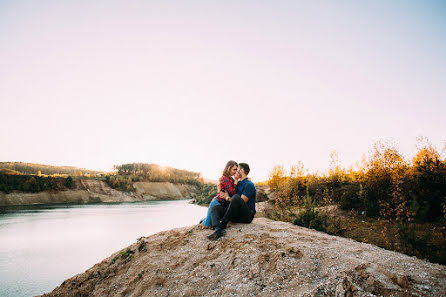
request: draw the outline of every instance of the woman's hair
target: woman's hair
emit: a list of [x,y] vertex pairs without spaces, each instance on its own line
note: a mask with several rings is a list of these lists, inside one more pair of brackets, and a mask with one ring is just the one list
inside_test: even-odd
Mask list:
[[233,166],[238,166],[238,163],[232,160],[231,160],[229,161],[228,161],[224,168],[223,172],[222,173],[222,177],[220,177],[218,187],[218,192],[220,192],[220,184],[222,180],[223,176],[230,177],[230,171]]
[[223,176],[230,177],[230,170],[231,170],[233,166],[238,166],[238,163],[232,160],[231,160],[229,161],[228,161],[222,173]]

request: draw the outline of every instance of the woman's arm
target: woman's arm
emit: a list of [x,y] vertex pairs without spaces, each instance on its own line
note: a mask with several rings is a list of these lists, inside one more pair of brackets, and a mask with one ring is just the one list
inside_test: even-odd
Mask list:
[[224,177],[223,176],[224,182],[224,186],[222,182],[222,189],[224,188],[229,195],[231,197],[237,193],[237,188],[235,183],[233,179],[232,178]]

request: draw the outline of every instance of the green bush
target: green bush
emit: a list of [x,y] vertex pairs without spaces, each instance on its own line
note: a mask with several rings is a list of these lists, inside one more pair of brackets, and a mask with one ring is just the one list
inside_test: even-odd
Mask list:
[[299,213],[294,221],[294,224],[300,226],[313,229],[320,231],[325,231],[327,226],[327,217],[319,214],[319,212],[315,210],[316,203],[310,195],[309,191],[309,187],[307,185],[306,190],[306,196],[302,198],[304,202],[303,204],[304,208]]
[[349,210],[353,209],[356,210],[360,210],[364,208],[363,192],[362,185],[358,184],[353,184],[355,185],[352,185],[342,194],[341,199],[340,208],[344,210]]
[[407,192],[412,199],[412,210],[415,211],[415,218],[419,221],[433,221],[442,216],[443,214],[442,203],[446,203],[446,162],[441,162],[438,160],[433,160],[430,158],[426,157],[422,160],[415,164],[412,175],[407,177],[403,186],[404,191]]
[[71,176],[68,176],[65,181],[65,186],[68,188],[72,188],[73,186],[73,180]]
[[326,216],[320,215],[318,211],[314,210],[305,210],[300,213],[294,221],[294,224],[300,226],[313,229],[324,232],[326,229],[327,224],[327,220]]
[[217,195],[217,185],[213,184],[209,184],[201,183],[198,187],[198,193],[196,197],[195,198],[196,203],[200,205],[205,205],[210,204],[211,200]]
[[407,223],[403,224],[399,224],[395,225],[398,234],[399,234],[402,245],[405,249],[405,253],[409,255],[416,255],[421,258],[426,258],[427,255],[432,254],[431,249],[429,243],[432,234],[428,233],[422,236],[417,236],[416,232],[416,228],[415,224]]

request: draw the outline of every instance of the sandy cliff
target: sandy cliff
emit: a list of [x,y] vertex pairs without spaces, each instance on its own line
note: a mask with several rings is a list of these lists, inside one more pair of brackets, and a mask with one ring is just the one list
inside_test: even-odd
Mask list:
[[82,179],[78,180],[74,180],[74,188],[71,190],[50,192],[28,193],[17,192],[6,194],[0,191],[0,206],[39,204],[64,203],[80,203],[103,202],[131,202],[147,200],[154,200],[177,199],[191,198],[194,192],[195,187],[188,185],[152,182],[138,182],[134,184],[136,192],[125,192],[114,190],[104,181],[92,179]]
[[135,182],[133,185],[136,191],[136,194],[146,200],[182,199],[187,198],[192,198],[194,193],[196,192],[196,187],[191,185],[183,184],[176,184],[165,182]]
[[196,226],[172,230],[141,238],[127,249],[116,253],[84,272],[65,281],[52,292],[43,296],[446,296],[446,266],[428,263],[418,259],[363,243],[344,238],[332,236],[286,223],[273,221],[263,218],[258,218],[250,225],[234,224],[230,226],[225,237],[215,242],[206,239],[212,230],[202,230]]

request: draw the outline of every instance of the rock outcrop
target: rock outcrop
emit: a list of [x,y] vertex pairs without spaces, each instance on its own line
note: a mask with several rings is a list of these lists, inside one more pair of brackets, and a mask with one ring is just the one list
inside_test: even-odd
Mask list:
[[47,191],[36,193],[31,193],[15,192],[6,194],[0,191],[0,206],[61,203],[84,203],[107,202],[132,202],[148,200],[166,200],[191,198],[196,190],[194,186],[188,185],[159,182],[138,182],[134,184],[135,192],[125,192],[112,189],[108,184],[101,180],[93,179],[80,179],[74,181],[74,188],[70,190],[60,191]]
[[257,186],[256,189],[257,189],[256,194],[256,203],[260,202],[264,202],[269,200],[269,198],[267,194],[266,187],[261,186]]
[[263,218],[256,218],[252,224],[234,224],[230,225],[225,236],[217,241],[210,241],[206,238],[212,231],[207,229],[203,230],[197,226],[171,230],[138,239],[138,241],[122,251],[115,253],[86,271],[63,282],[57,289],[43,296],[309,296],[446,296],[446,266],[433,264],[395,252],[385,250],[372,245],[334,236],[282,222],[273,221]]

